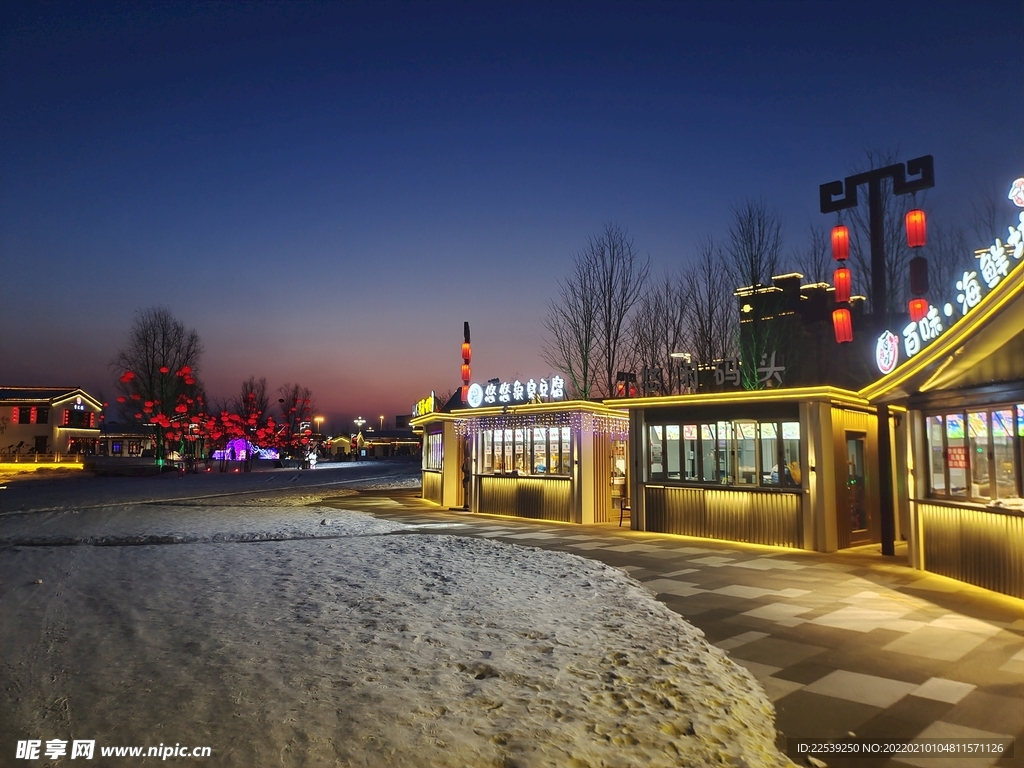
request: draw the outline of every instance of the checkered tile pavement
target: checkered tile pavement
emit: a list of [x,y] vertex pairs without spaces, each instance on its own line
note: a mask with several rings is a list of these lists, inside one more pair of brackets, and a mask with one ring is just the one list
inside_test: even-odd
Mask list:
[[927,768],[1024,766],[1024,602],[905,567],[905,557],[882,558],[877,546],[827,555],[777,548],[637,532],[611,525],[578,526],[449,511],[418,499],[413,493],[390,491],[344,497],[327,503],[421,526],[422,532],[481,537],[576,553],[626,571],[754,674],[775,704],[780,748],[785,749],[787,736],[811,739],[856,737],[889,739],[1014,736],[1014,757],[827,760],[829,766],[923,766]]

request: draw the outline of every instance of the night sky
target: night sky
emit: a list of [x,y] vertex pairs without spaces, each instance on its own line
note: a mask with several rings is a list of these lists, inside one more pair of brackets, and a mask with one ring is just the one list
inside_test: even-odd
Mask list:
[[204,340],[201,377],[212,397],[232,395],[249,374],[310,386],[330,432],[347,429],[353,416],[392,419],[430,391],[458,387],[463,320],[473,327],[474,379],[544,376],[542,320],[574,253],[609,222],[625,227],[658,273],[685,265],[701,236],[724,237],[733,204],[761,197],[784,218],[787,252],[802,245],[808,225],[833,223],[817,211],[818,185],[865,168],[864,149],[898,149],[901,160],[933,153],[937,182],[926,203],[932,221],[967,222],[971,195],[1007,186],[1024,172],[1024,18],[1020,2],[889,2],[336,4],[4,3],[0,11],[0,385],[76,385],[111,399],[114,377],[108,366],[139,308],[164,304]]

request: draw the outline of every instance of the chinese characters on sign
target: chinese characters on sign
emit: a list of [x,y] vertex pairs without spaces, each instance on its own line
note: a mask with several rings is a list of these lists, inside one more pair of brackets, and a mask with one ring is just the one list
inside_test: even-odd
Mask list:
[[[979,262],[977,270],[965,270],[955,285],[957,292],[956,300],[962,317],[978,306],[985,294],[998,286],[1024,257],[1024,211],[1018,215],[1017,225],[1008,227],[1008,236],[1004,244],[999,237],[988,249],[979,250],[975,255]],[[940,336],[945,329],[937,307],[931,306],[925,318],[909,324],[902,329],[903,346],[907,359],[915,356],[931,342]],[[899,353],[898,346],[892,349],[890,337],[896,338],[888,329],[879,339],[876,348],[876,361],[878,368],[883,375],[893,370],[898,362]],[[1015,181],[1008,198],[1024,208],[1024,178]],[[941,313],[947,317],[952,317],[955,310],[951,304],[946,304]]]
[[564,398],[564,379],[556,375],[550,379],[542,378],[538,380],[530,379],[524,383],[519,380],[510,382],[491,379],[483,386],[477,383],[470,385],[467,395],[467,404],[474,408],[484,405],[521,404],[538,401],[560,400]]

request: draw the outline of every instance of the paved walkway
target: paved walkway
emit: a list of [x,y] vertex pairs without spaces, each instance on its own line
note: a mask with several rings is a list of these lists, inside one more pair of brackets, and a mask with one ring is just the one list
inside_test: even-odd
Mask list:
[[754,674],[776,706],[780,748],[785,750],[787,736],[811,739],[857,737],[890,739],[1011,736],[1015,738],[1014,757],[870,759],[826,759],[827,765],[947,767],[1024,766],[1024,602],[908,568],[905,557],[882,558],[876,546],[829,555],[779,548],[631,531],[613,524],[580,526],[449,511],[418,499],[414,492],[387,491],[326,500],[329,504],[407,523],[434,523],[421,532],[483,537],[575,553],[620,568],[631,575]]

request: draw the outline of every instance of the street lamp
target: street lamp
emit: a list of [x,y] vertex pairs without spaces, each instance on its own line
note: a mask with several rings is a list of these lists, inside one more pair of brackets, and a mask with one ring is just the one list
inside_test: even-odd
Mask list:
[[316,416],[313,420],[316,425],[316,431],[319,436],[321,433],[321,428],[320,426],[324,420],[324,416]]
[[353,420],[356,425],[358,431],[361,431],[363,426],[367,421],[360,416]]
[[383,431],[384,417],[385,419],[384,415],[379,416],[380,422],[380,430]]

